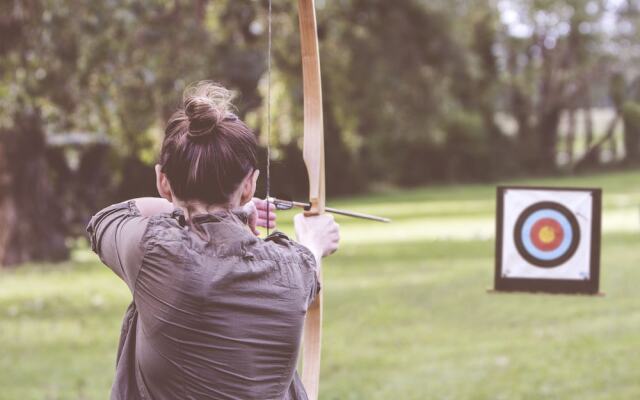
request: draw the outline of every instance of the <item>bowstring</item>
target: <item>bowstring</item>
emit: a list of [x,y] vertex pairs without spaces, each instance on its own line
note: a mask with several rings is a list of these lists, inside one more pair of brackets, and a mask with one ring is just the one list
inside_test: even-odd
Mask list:
[[270,233],[270,174],[271,152],[271,80],[272,58],[272,0],[268,0],[268,34],[267,67],[267,137],[266,176],[266,203],[267,207],[266,220],[267,237]]

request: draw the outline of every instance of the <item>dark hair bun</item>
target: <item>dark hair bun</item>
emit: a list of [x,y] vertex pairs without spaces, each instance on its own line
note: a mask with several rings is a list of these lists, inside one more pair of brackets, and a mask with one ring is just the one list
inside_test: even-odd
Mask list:
[[192,139],[196,139],[215,136],[217,129],[221,122],[231,116],[236,117],[230,111],[231,92],[220,86],[210,82],[202,82],[197,85],[189,88],[185,92],[183,102],[185,114],[189,122],[188,137]]

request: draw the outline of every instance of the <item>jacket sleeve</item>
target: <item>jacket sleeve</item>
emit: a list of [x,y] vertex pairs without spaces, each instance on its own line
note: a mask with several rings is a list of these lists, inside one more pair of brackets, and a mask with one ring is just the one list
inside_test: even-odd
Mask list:
[[133,200],[109,206],[93,216],[86,229],[88,233],[92,250],[100,257],[101,261],[126,282],[132,292],[133,292],[144,254],[144,246],[142,239],[147,227],[149,218],[141,216]]
[[312,252],[306,247],[292,240],[292,243],[300,260],[301,265],[305,270],[310,272],[310,277],[307,281],[308,285],[307,289],[309,294],[307,308],[311,305],[321,290],[320,273],[316,259]]
[[264,240],[273,242],[283,247],[290,249],[292,253],[292,255],[303,274],[305,284],[305,288],[308,295],[307,300],[307,308],[311,305],[321,290],[321,283],[319,277],[320,272],[314,255],[308,248],[297,242],[288,238],[286,235],[280,232],[275,232]]

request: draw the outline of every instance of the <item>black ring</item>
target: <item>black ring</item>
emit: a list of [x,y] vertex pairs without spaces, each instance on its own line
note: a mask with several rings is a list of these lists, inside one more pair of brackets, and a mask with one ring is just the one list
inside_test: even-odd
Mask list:
[[[516,222],[513,233],[515,246],[521,256],[530,263],[538,267],[547,268],[554,268],[566,262],[575,254],[580,242],[580,230],[579,225],[575,216],[567,207],[555,202],[545,201],[536,203],[528,207],[521,213]],[[534,256],[527,251],[522,241],[522,230],[525,222],[533,213],[543,209],[551,209],[557,211],[567,218],[573,232],[572,241],[568,249],[560,256],[554,259],[548,260],[542,260]]]

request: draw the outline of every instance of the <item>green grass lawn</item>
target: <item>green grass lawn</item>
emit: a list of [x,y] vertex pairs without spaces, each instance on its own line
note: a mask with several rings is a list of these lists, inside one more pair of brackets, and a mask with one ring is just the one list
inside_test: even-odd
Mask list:
[[[640,399],[640,385],[640,172],[632,172],[565,179],[526,181],[516,183],[603,187],[604,195],[602,274],[601,290],[607,293],[604,297],[516,294],[487,294],[486,289],[492,287],[495,189],[491,184],[439,187],[339,201],[331,205],[389,216],[395,221],[389,225],[340,218],[344,241],[340,252],[325,262],[325,309],[321,399]],[[130,299],[127,288],[87,250],[78,250],[70,263],[53,266],[30,266],[0,273],[0,399],[106,399],[112,379],[121,318]],[[281,214],[281,229],[290,233],[289,214]]]

